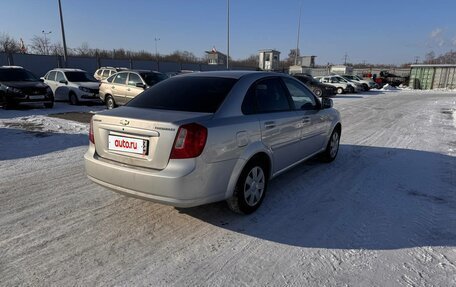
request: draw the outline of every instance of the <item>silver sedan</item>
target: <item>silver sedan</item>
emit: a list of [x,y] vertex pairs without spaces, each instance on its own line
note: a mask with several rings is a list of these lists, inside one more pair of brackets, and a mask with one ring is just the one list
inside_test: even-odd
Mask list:
[[341,132],[340,113],[332,107],[332,99],[319,99],[300,82],[289,76],[277,73],[238,71],[223,71],[186,74],[168,79],[143,92],[125,106],[96,114],[91,121],[89,137],[90,145],[85,157],[85,165],[88,177],[99,184],[120,193],[179,207],[190,207],[225,200],[233,211],[246,214],[251,213],[260,206],[265,196],[269,180],[292,167],[316,155],[328,163],[337,157]]

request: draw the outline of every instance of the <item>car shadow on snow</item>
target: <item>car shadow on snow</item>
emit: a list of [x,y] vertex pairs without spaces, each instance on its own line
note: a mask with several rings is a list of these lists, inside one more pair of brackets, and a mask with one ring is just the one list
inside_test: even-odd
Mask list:
[[74,147],[86,145],[88,144],[88,136],[84,134],[75,134],[55,133],[47,131],[33,131],[24,129],[8,128],[0,128],[0,133],[2,140],[0,151],[0,160],[9,160],[41,155]]
[[254,214],[247,216],[236,215],[229,210],[223,202],[189,209],[178,209],[181,212],[216,226],[249,236],[278,243],[302,247],[314,248],[383,250],[429,246],[456,246],[456,157],[430,152],[404,149],[347,145],[342,145],[337,160],[330,164],[324,164],[314,159],[298,166],[271,181],[264,203]]

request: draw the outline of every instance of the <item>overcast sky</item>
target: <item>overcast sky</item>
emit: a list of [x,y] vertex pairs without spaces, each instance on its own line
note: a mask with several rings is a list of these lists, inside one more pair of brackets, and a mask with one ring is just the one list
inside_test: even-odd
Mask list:
[[[299,45],[302,55],[317,55],[317,64],[342,63],[346,53],[350,62],[397,64],[412,62],[417,55],[422,60],[427,52],[434,51],[437,55],[456,48],[456,0],[388,0],[378,1],[356,0],[332,1],[286,0],[282,1],[262,0],[230,0],[230,56],[235,59],[246,58],[261,49],[272,48],[281,51],[281,59],[286,58],[290,50],[296,47],[299,12],[302,2],[301,32]],[[155,38],[160,39],[156,42],[159,54],[168,54],[176,50],[187,50],[200,57],[214,46],[220,51],[226,53],[227,47],[227,0],[123,0],[62,0],[67,46],[75,48],[86,42],[91,48],[145,50],[155,53]],[[6,33],[17,39],[22,38],[28,45],[34,35],[42,35],[42,30],[53,32],[49,36],[52,42],[61,42],[61,36],[57,0],[12,0],[2,2],[2,15],[0,19],[0,34]]]

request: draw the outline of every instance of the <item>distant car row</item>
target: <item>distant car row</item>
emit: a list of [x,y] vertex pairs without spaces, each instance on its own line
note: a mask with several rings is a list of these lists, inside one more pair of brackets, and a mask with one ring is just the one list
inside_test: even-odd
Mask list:
[[44,77],[38,79],[34,74],[20,66],[2,66],[0,69],[0,105],[5,108],[14,107],[20,104],[42,104],[47,108],[52,108],[55,101],[67,101],[71,104],[105,102],[109,110],[118,105],[122,105],[146,89],[167,78],[165,74],[157,72],[145,70],[129,70],[125,68],[116,68],[106,67],[98,69],[95,74],[99,80],[94,77],[85,71],[80,69],[57,68],[46,73]]
[[370,80],[365,80],[359,76],[353,75],[333,75],[317,77],[313,77],[309,75],[305,74],[294,74],[293,76],[302,82],[310,88],[317,96],[322,97],[326,97],[331,96],[336,94],[349,93],[368,91],[372,88],[376,88],[377,84]]
[[[52,108],[55,101],[67,101],[73,105],[90,102],[103,102],[109,110],[120,105],[124,105],[143,91],[164,80],[170,76],[159,72],[147,70],[131,70],[126,68],[104,67],[99,68],[93,76],[81,69],[58,68],[49,71],[40,80],[29,71],[19,66],[1,66],[0,71],[0,106],[9,107],[24,103],[42,104],[48,108]],[[359,92],[365,91],[378,86],[375,82],[353,75],[332,75],[315,78],[306,74],[295,74],[294,77],[302,82],[316,95],[320,97],[328,97],[337,94]],[[181,74],[189,71],[181,71]]]

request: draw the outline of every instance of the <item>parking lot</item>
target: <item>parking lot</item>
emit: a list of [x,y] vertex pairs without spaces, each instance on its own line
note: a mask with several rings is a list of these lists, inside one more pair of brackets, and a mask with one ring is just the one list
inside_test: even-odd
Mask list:
[[341,112],[343,125],[340,152],[336,160],[328,166],[313,159],[272,180],[263,206],[251,216],[234,215],[223,202],[189,209],[179,209],[119,195],[92,183],[85,175],[83,157],[88,145],[88,113],[103,110],[104,106],[71,106],[66,103],[57,103],[53,109],[0,110],[0,135],[2,142],[0,153],[0,276],[3,286],[29,285],[36,286],[90,285],[221,286],[453,286],[456,282],[456,98],[455,92],[435,91],[387,91],[373,90],[364,93],[339,95],[333,98],[335,107]]

